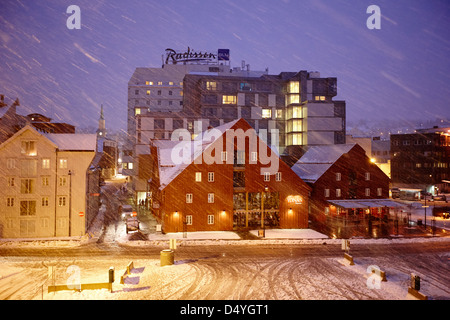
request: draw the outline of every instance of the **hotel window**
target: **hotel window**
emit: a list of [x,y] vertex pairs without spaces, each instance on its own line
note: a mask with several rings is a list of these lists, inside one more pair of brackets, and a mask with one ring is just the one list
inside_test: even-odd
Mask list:
[[42,180],[42,186],[49,186],[49,177],[42,177],[41,182]]
[[290,81],[288,85],[288,93],[300,93],[300,85],[299,81]]
[[222,103],[225,104],[236,104],[236,96],[234,95],[223,95],[223,99]]
[[64,169],[67,168],[67,159],[59,159],[59,167],[60,169]]
[[6,164],[7,169],[14,169],[15,167],[15,159],[13,159],[9,158],[8,160],[7,158],[7,166]]
[[326,99],[326,97],[324,96],[315,96],[315,101],[325,101]]
[[336,173],[336,181],[341,181],[341,173]]
[[59,180],[59,186],[66,186],[67,182],[67,177],[63,176],[65,177],[60,177]]
[[300,102],[300,95],[296,94],[290,94],[292,95],[288,95],[287,104],[299,104]]
[[370,196],[370,188],[365,188],[365,196]]
[[193,220],[193,216],[191,215],[186,215],[185,221],[186,219],[186,225],[192,225]]
[[6,200],[6,206],[9,207],[13,207],[14,205],[14,198],[12,197],[8,197]]
[[382,196],[383,194],[383,189],[381,188],[377,188],[377,196]]
[[222,151],[221,154],[221,160],[222,162],[226,162],[227,160],[227,153],[226,151]]
[[208,215],[207,219],[207,223],[210,224],[214,224],[214,215]]
[[217,90],[217,83],[214,81],[207,81],[206,84],[206,89],[210,91],[214,91]]
[[270,173],[268,172],[264,172],[264,181],[266,182],[270,181]]
[[262,118],[266,119],[270,118],[268,119],[272,118],[272,110],[270,109],[262,109]]
[[61,196],[59,197],[58,198],[58,206],[63,207],[61,206],[66,206],[66,196]]
[[368,181],[370,180],[370,174],[371,173],[367,172],[365,174],[365,180]]
[[281,172],[277,172],[276,175],[276,181],[281,181]]
[[27,200],[25,201],[20,201],[20,216],[32,216],[36,215],[36,201],[32,200]]
[[201,182],[202,180],[202,173],[200,172],[196,172],[195,175],[195,181],[197,182]]
[[13,177],[8,177],[8,186],[10,187],[14,187],[15,185],[15,178]]
[[21,193],[24,194],[32,194],[34,191],[34,180],[32,179],[21,179]]
[[42,160],[42,169],[50,169],[50,159],[45,159],[47,158],[43,159]]
[[41,202],[41,206],[44,207],[48,207],[49,205],[49,197],[42,197]]
[[325,189],[324,191],[324,195],[326,198],[330,197],[330,189]]
[[186,203],[192,203],[193,201],[193,194],[191,193],[187,193],[186,196]]
[[208,193],[208,203],[214,203],[214,193]]
[[35,156],[37,155],[36,146],[36,142],[34,141],[22,141],[21,146],[21,153],[28,156]]
[[214,172],[208,172],[208,182],[214,182]]
[[341,189],[336,189],[336,197],[341,197]]

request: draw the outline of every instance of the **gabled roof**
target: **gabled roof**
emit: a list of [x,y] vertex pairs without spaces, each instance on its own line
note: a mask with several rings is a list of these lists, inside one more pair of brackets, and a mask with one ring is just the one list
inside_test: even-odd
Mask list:
[[306,182],[315,183],[337,160],[354,148],[357,144],[339,144],[337,145],[313,146],[308,149],[308,150],[291,168],[300,178]]
[[[214,128],[214,131],[210,130],[205,131],[200,135],[191,141],[176,141],[158,140],[152,141],[157,148],[158,152],[158,162],[160,182],[160,189],[163,189],[197,158],[202,155],[202,154],[218,137],[214,136],[214,133],[220,133],[220,137],[228,130],[232,128],[239,120],[235,120]],[[173,154],[174,150],[185,150],[186,152],[183,156],[186,161],[182,163],[178,163],[174,161]],[[187,155],[187,151],[191,152]]]
[[[31,131],[36,134],[36,135],[45,137],[46,136],[42,134],[36,130],[33,126],[28,124],[29,125],[26,125],[10,137],[0,144],[0,149],[4,148],[7,145],[22,134],[27,131]],[[47,142],[52,145],[56,148],[58,147],[54,142],[48,139],[47,138]]]
[[55,144],[56,144],[60,151],[96,151],[96,134],[42,134],[47,138]]

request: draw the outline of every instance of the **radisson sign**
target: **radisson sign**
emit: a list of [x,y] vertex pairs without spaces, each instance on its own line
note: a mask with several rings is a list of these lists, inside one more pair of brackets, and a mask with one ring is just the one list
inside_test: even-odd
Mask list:
[[204,62],[225,61],[229,61],[229,49],[218,49],[218,53],[214,53],[198,51],[198,52],[188,47],[186,51],[182,52],[175,51],[174,49],[168,48],[166,50],[166,55],[165,64],[173,64],[189,62]]

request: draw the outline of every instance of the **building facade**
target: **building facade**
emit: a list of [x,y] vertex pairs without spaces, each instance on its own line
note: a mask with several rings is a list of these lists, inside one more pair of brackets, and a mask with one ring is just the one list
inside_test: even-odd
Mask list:
[[[396,205],[389,200],[389,178],[377,165],[370,161],[363,148],[357,144],[345,144],[330,146],[319,146],[310,148],[305,154],[292,168],[295,173],[312,187],[310,202],[310,219],[319,224],[326,224],[330,218],[343,218],[353,220],[364,220],[367,214],[380,218],[387,214],[386,208]],[[361,205],[361,201],[366,202]]]
[[[308,193],[310,189],[267,145],[260,140],[255,131],[245,120],[240,119],[206,131],[200,140],[184,142],[166,141],[156,141],[152,148],[153,162],[158,168],[149,180],[149,191],[152,195],[151,202],[154,214],[162,221],[164,232],[232,230],[238,228],[308,228]],[[173,155],[177,155],[180,150],[184,150],[193,156],[183,164],[175,164]],[[209,157],[213,157],[215,161],[208,162]],[[266,160],[268,156],[271,160],[269,164]],[[216,138],[211,142],[212,134]],[[197,143],[200,149],[196,150]]]
[[395,134],[391,135],[391,168],[392,182],[394,187],[403,188],[414,188],[435,194],[438,192],[449,192],[450,170],[450,128],[440,128],[436,127],[431,129],[422,129],[410,134]]
[[88,224],[96,213],[90,210],[86,201],[88,186],[87,172],[90,164],[95,154],[95,135],[65,134],[42,134],[28,124],[0,145],[0,179],[1,183],[0,194],[0,237],[7,238],[51,237],[68,236],[80,236],[85,234]]
[[[231,68],[229,64],[219,60],[202,62],[165,63],[162,68],[137,68],[128,83],[128,136],[130,140],[124,151],[122,160],[123,174],[132,177],[132,185],[138,201],[146,198],[146,181],[141,179],[139,158],[143,155],[148,155],[150,140],[157,139],[171,139],[172,133],[178,129],[187,129],[194,137],[196,129],[201,132],[209,127],[216,127],[236,119],[243,118],[259,133],[264,129],[267,133],[267,143],[276,145],[285,162],[291,165],[302,155],[307,147],[317,145],[340,144],[345,143],[345,126],[346,110],[345,101],[334,101],[333,97],[337,96],[337,78],[321,78],[319,72],[283,72],[277,75],[269,75],[268,71],[251,71],[249,66],[243,62],[241,67]],[[200,129],[195,127],[195,121],[201,121]],[[270,132],[277,133],[273,142]],[[165,61],[172,61],[173,55]]]

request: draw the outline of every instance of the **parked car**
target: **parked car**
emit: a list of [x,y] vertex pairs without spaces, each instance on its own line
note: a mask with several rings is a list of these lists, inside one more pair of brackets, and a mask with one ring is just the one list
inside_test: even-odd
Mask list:
[[393,188],[391,189],[392,197],[393,199],[400,198],[400,190],[397,188]]
[[129,231],[139,231],[139,221],[136,216],[134,218],[133,216],[126,219],[126,232],[128,235]]

